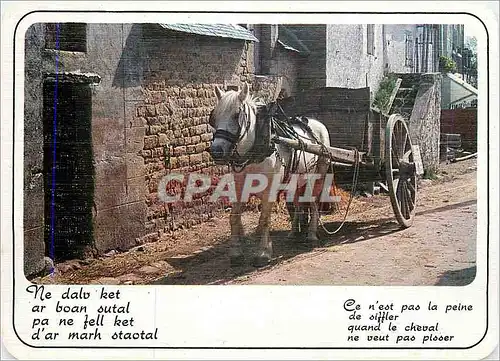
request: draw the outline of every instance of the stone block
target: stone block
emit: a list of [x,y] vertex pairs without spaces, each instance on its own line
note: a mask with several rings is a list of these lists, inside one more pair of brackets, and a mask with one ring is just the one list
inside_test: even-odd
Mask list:
[[190,159],[188,155],[183,155],[178,157],[178,163],[179,167],[187,167],[189,165]]
[[164,149],[163,147],[159,147],[152,150],[153,157],[158,158],[163,156],[164,154]]
[[195,151],[196,153],[200,153],[207,149],[208,148],[207,143],[199,143],[195,145]]
[[127,179],[127,188],[126,203],[130,203],[140,201],[144,201],[147,193],[147,189],[144,176],[140,177],[131,178]]
[[98,212],[103,209],[107,209],[125,203],[126,193],[127,163],[124,158],[113,158],[112,160],[96,163],[95,168],[95,185],[94,200],[95,206]]
[[213,138],[213,133],[209,132],[211,133],[205,133],[200,136],[201,141],[208,142],[210,142]]
[[33,174],[31,172],[25,175],[24,204],[24,210],[23,229],[27,230],[43,226],[44,224],[44,177],[42,172]]
[[168,141],[170,141],[174,139],[175,138],[174,136],[174,132],[171,130],[167,130],[163,133],[167,136]]
[[139,117],[146,117],[147,115],[146,106],[138,106],[136,109],[136,116]]
[[161,146],[167,145],[169,141],[169,136],[168,138],[167,134],[159,134],[158,139],[158,144]]
[[186,146],[177,146],[179,147],[175,147],[173,151],[174,156],[178,156],[185,155],[186,153]]
[[[124,153],[126,145],[126,133],[124,136],[124,128],[130,130],[124,127],[123,112],[123,107],[121,116],[116,118],[102,118],[94,117],[92,120],[92,137],[94,157],[96,159],[101,159],[112,156],[118,156]],[[139,127],[134,129],[139,129]]]
[[202,154],[202,161],[205,162],[210,162],[212,160],[209,152],[205,151],[203,151]]
[[44,259],[45,253],[44,230],[43,225],[38,227],[30,229],[25,228],[22,241],[24,246],[24,252],[23,256],[24,264],[24,273],[26,277],[29,277],[36,274],[40,272],[44,269],[45,264]]
[[158,125],[151,125],[149,128],[149,135],[156,135],[161,132],[162,128],[162,126]]
[[157,115],[163,115],[168,114],[168,110],[165,105],[164,103],[160,103],[155,105]]
[[105,252],[110,249],[117,249],[126,250],[135,245],[135,239],[145,235],[145,224],[146,204],[142,199],[141,201],[111,208],[97,213],[94,224],[95,224],[94,236],[97,249],[101,252]]
[[146,116],[149,117],[155,117],[157,114],[155,105],[147,105],[146,108]]
[[132,127],[134,128],[129,128],[125,130],[126,142],[126,151],[129,153],[136,153],[144,149],[145,128],[141,127]]
[[150,149],[155,148],[158,144],[158,138],[156,135],[152,135],[150,136],[146,136],[144,139],[144,149]]
[[179,165],[178,158],[176,157],[171,157],[170,160],[170,169],[175,169],[179,167]]
[[189,163],[193,165],[196,164],[198,164],[202,162],[202,154],[191,154],[189,157]]
[[132,178],[139,177],[143,177],[145,174],[145,169],[144,158],[138,155],[129,153],[125,155],[127,171],[126,175],[127,179]]
[[163,97],[161,92],[159,91],[153,91],[151,94],[150,100],[152,104],[157,104],[162,102],[163,100],[164,102],[164,97]]
[[160,124],[159,119],[158,117],[154,116],[152,117],[148,117],[146,118],[148,126],[149,125],[158,125]]

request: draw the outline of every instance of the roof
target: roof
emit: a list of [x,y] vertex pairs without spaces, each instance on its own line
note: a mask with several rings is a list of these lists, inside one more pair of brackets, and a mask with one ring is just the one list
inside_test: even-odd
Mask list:
[[258,42],[258,39],[247,29],[239,25],[233,24],[162,24],[160,26],[166,29],[183,32],[196,34],[200,35],[218,37],[238,39]]
[[478,90],[474,87],[463,80],[461,78],[450,73],[448,73],[445,75],[453,81],[453,82],[462,87],[471,93],[471,95],[476,95],[478,94]]
[[454,104],[466,102],[477,98],[478,92],[476,88],[462,80],[460,77],[450,73],[446,73],[448,74],[442,79],[447,81],[442,83],[444,87],[442,91],[447,93],[447,98],[444,98],[447,103],[449,103],[444,106],[450,106]]

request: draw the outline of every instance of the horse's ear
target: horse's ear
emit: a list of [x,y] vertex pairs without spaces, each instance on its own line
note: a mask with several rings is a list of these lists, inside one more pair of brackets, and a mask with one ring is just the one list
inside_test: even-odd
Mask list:
[[218,99],[219,100],[221,99],[224,92],[217,86],[216,85],[215,92]]
[[243,102],[246,100],[249,94],[249,88],[247,83],[245,82],[241,91],[240,90],[239,99],[242,103]]

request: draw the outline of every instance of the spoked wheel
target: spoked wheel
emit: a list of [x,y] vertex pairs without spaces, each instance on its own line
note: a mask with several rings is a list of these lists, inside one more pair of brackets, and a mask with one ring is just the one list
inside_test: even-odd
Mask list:
[[402,227],[407,228],[413,224],[416,206],[417,177],[413,151],[408,129],[406,124],[402,116],[398,114],[394,114],[389,117],[386,128],[385,139],[385,164],[387,183],[392,205],[397,221]]

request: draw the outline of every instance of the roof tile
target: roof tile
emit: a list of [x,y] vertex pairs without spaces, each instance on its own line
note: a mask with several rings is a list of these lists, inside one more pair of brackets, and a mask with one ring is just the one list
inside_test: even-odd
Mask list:
[[246,40],[258,42],[258,40],[250,31],[239,25],[233,24],[167,24],[161,23],[159,25],[166,29],[208,36],[221,37]]

